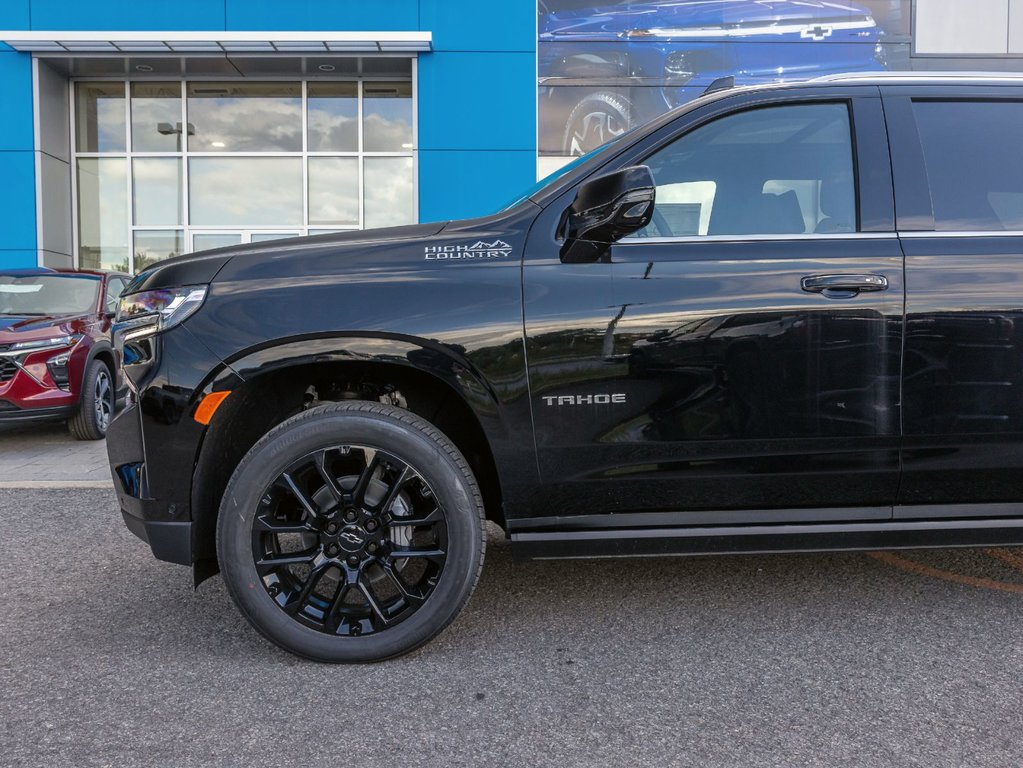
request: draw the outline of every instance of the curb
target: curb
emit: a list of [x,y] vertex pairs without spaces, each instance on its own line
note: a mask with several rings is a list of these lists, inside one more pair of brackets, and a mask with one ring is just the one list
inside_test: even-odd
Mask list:
[[0,481],[0,490],[13,489],[108,489],[113,490],[113,484],[111,480],[27,480],[23,481]]

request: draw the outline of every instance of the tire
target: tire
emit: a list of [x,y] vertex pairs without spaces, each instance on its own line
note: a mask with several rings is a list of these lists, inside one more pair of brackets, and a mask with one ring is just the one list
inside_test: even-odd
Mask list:
[[485,539],[484,510],[478,485],[464,457],[445,435],[421,418],[405,410],[373,402],[353,401],[320,405],[286,420],[260,439],[239,463],[225,491],[218,517],[217,549],[221,570],[230,595],[246,619],[270,641],[299,656],[322,662],[347,663],[380,661],[407,653],[433,639],[459,614],[477,584],[484,557]]
[[562,144],[564,155],[579,156],[587,153],[628,130],[631,126],[634,109],[631,101],[626,97],[610,91],[598,91],[583,98],[572,110],[566,123]]
[[81,392],[77,411],[68,421],[69,430],[73,437],[79,440],[97,440],[105,438],[110,421],[113,417],[116,400],[115,388],[113,374],[105,363],[98,359],[93,359],[88,365],[82,381]]

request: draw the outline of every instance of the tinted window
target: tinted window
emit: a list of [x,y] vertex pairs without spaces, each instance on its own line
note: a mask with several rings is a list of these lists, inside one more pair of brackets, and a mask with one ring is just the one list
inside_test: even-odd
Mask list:
[[1023,230],[1023,102],[984,102],[916,101],[913,107],[925,162],[936,227],[940,231],[958,231]]
[[646,159],[658,187],[654,221],[639,235],[659,237],[708,235],[787,234],[855,232],[856,228],[856,202],[849,114],[845,104],[800,104],[757,109],[730,115],[692,131]]

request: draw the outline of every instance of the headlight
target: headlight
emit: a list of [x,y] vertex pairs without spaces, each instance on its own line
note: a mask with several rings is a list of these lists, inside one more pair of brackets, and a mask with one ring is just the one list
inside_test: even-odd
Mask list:
[[74,334],[30,341],[17,342],[11,345],[6,351],[7,355],[21,354],[51,349],[57,349],[72,346],[76,344],[82,339],[82,335],[78,334]]
[[121,334],[124,341],[129,341],[158,333],[180,323],[196,311],[201,305],[207,293],[207,286],[184,286],[179,288],[145,291],[125,296],[120,299],[115,324],[115,332]]

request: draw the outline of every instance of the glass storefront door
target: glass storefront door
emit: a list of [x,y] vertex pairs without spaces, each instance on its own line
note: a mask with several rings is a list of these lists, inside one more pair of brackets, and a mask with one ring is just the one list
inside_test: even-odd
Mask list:
[[75,81],[72,122],[74,154],[75,253],[77,266],[137,272],[161,259],[197,250],[310,234],[412,223],[417,219],[415,193],[416,141],[412,58],[377,63],[346,79],[175,81],[135,80]]

